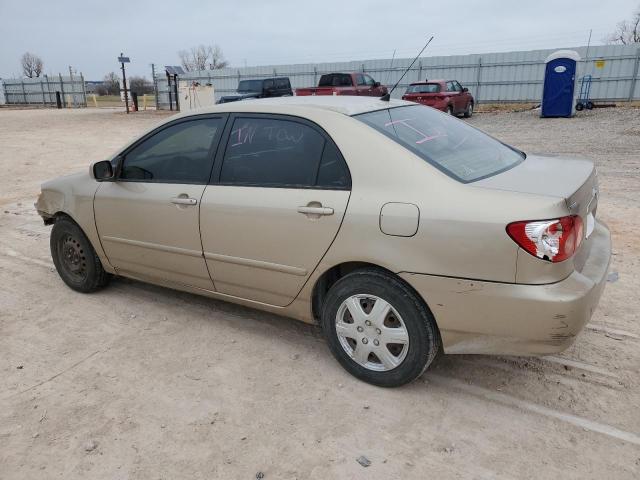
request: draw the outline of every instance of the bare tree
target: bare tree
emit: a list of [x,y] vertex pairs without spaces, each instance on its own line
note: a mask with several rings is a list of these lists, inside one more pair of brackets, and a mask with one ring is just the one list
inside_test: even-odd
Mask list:
[[148,78],[141,76],[134,76],[130,78],[129,77],[128,82],[130,90],[138,94],[145,94],[154,92],[153,84],[146,79]]
[[21,58],[21,64],[24,75],[29,78],[39,77],[42,73],[43,69],[43,62],[41,58],[36,55],[29,52],[25,52]]
[[181,61],[182,67],[187,71],[211,70],[225,68],[229,64],[224,58],[222,50],[218,45],[212,45],[208,46],[200,45],[189,50],[182,50],[177,53]]
[[115,72],[111,72],[104,76],[103,82],[103,86],[99,89],[98,93],[101,95],[119,95],[120,91],[120,87],[119,78]]
[[627,45],[628,44],[640,43],[640,5],[636,10],[631,19],[632,20],[622,21],[617,24],[615,31],[605,39],[610,43],[615,43]]

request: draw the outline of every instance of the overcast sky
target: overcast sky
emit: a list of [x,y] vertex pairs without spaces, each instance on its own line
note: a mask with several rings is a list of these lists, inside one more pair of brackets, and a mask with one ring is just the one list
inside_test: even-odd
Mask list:
[[105,74],[118,68],[116,58],[121,51],[131,57],[130,73],[150,77],[150,64],[163,65],[179,64],[176,51],[200,44],[219,44],[231,66],[243,66],[391,58],[395,48],[397,57],[413,57],[431,34],[436,38],[423,56],[550,48],[587,45],[589,29],[593,29],[592,44],[602,44],[605,36],[614,29],[618,21],[628,18],[640,4],[640,0],[538,0],[534,1],[464,0],[441,2],[415,0],[399,2],[388,1],[278,0],[196,1],[130,0],[126,2],[55,0],[0,0],[0,78],[21,75],[19,57],[27,50],[38,55],[44,60],[46,73],[68,73],[68,65],[84,73],[86,79],[101,79]]

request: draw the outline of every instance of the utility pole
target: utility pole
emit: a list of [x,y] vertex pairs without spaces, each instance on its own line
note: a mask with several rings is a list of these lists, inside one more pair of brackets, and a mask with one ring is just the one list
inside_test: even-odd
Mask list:
[[72,66],[69,66],[69,70],[70,78],[72,103],[74,108],[76,107],[75,89],[75,87],[73,77],[73,73]]
[[155,69],[155,65],[153,62],[151,65],[152,75],[152,79],[154,87],[154,92],[155,100],[156,110],[160,110],[159,109],[158,86],[156,78]]
[[121,64],[122,73],[124,90],[125,103],[126,109],[126,113],[129,114],[128,93],[126,81],[125,64],[125,63],[129,63],[130,61],[129,57],[125,57],[121,51],[120,57],[118,57],[118,60]]

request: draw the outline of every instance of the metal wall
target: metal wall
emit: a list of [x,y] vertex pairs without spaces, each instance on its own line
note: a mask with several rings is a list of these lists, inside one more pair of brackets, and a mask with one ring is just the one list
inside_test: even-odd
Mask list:
[[13,79],[0,79],[4,90],[5,104],[56,106],[56,92],[60,92],[63,107],[73,108],[78,107],[86,107],[86,97],[84,79],[82,75],[70,77],[70,76],[55,75],[51,76],[45,75],[37,78]]
[[[559,49],[539,50],[452,56],[424,57],[417,61],[393,94],[394,98],[399,98],[411,82],[437,78],[456,79],[464,86],[470,89],[479,102],[537,102],[541,100],[544,71],[544,60],[552,52]],[[179,77],[183,80],[214,84],[216,98],[234,92],[240,79],[280,76],[289,76],[293,88],[315,86],[322,73],[360,71],[368,73],[376,80],[387,85],[394,85],[413,59],[380,59],[373,60],[332,63],[283,65],[223,69],[211,71],[190,72]],[[592,99],[612,101],[640,99],[640,83],[637,79],[640,59],[640,47],[636,45],[605,45],[588,47],[572,47],[583,57],[578,67],[578,75],[592,74],[593,78],[591,93]],[[156,76],[159,108],[168,110],[167,77],[161,74]]]

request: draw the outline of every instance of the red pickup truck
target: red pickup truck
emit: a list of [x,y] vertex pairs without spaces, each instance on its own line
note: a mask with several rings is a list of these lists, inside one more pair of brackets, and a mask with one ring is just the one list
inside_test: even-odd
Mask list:
[[357,72],[351,73],[333,73],[321,75],[318,87],[302,88],[296,89],[295,93],[299,96],[320,95],[351,95],[372,96],[381,97],[387,93],[387,88],[366,74]]

